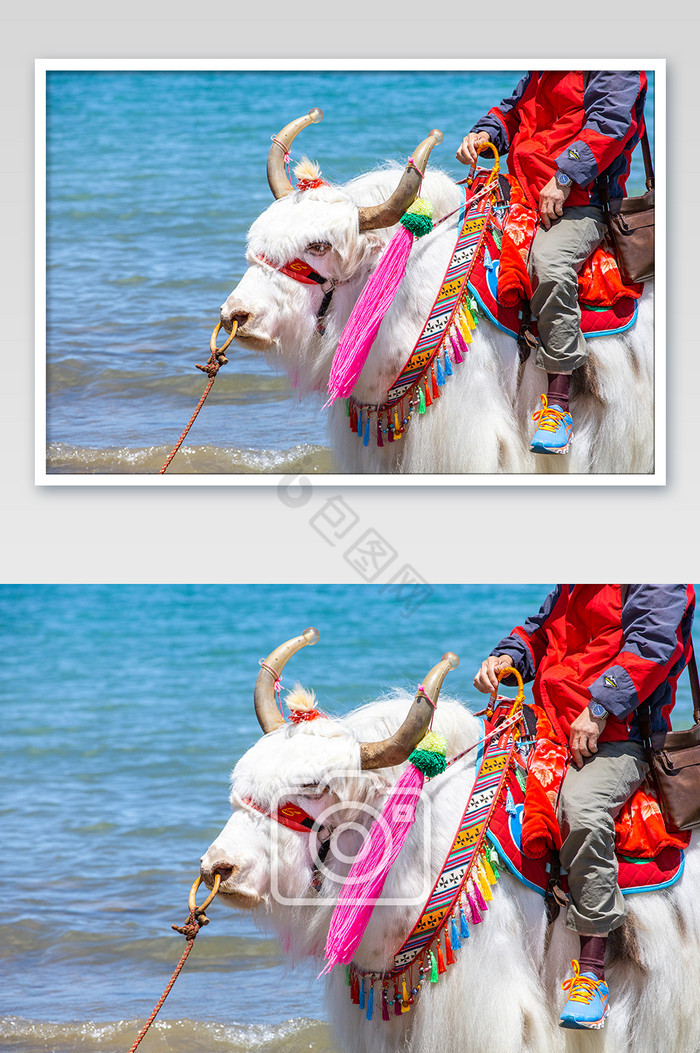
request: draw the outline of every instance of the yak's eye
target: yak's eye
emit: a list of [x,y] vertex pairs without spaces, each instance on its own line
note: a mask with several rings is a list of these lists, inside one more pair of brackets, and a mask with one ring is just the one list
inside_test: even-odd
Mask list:
[[315,242],[308,245],[306,249],[306,252],[312,255],[322,257],[330,251],[331,247],[330,243],[324,242]]

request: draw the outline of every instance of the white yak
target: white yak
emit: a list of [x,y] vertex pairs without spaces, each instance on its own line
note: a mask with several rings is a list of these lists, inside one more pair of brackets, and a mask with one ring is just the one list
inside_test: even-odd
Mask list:
[[[533,455],[528,446],[535,427],[530,418],[547,386],[546,373],[535,366],[532,354],[521,370],[516,341],[484,317],[476,328],[469,352],[441,390],[441,397],[420,416],[415,411],[401,439],[378,448],[373,434],[367,446],[350,430],[342,398],[327,410],[332,447],[339,470],[348,473],[567,473],[646,474],[654,471],[654,366],[653,281],[646,284],[634,326],[625,333],[589,340],[589,367],[574,374],[573,400],[574,438],[567,456]],[[326,393],[333,358],[345,324],[385,245],[396,231],[398,220],[417,194],[421,175],[410,163],[401,176],[395,165],[362,175],[345,185],[294,190],[285,173],[283,158],[299,130],[320,117],[320,111],[316,110],[286,126],[272,142],[267,173],[276,201],[253,222],[247,238],[247,271],[221,308],[221,322],[228,332],[237,323],[236,341],[245,348],[264,353],[273,368],[284,368],[301,394]],[[353,392],[357,402],[379,406],[408,358],[430,312],[454,247],[463,189],[447,174],[430,168],[419,192],[432,204],[434,220],[451,217],[414,243],[403,282],[383,321]],[[279,268],[302,261],[327,282],[302,284]],[[430,151],[443,136],[436,131],[415,149],[412,161],[424,172]],[[333,293],[319,333],[316,318],[327,293]]]
[[[564,926],[563,915],[548,927],[542,898],[502,869],[489,908],[437,983],[425,982],[410,1012],[383,1021],[376,997],[372,1021],[351,1001],[343,966],[337,966],[325,980],[329,1013],[338,1046],[349,1053],[446,1053],[641,1053],[697,1053],[700,1049],[700,1018],[696,998],[700,985],[700,854],[695,837],[687,852],[683,878],[665,891],[628,896],[628,920],[609,940],[606,971],[611,993],[611,1010],[603,1030],[594,1033],[563,1030],[557,1024],[564,998],[560,985],[578,954],[578,937]],[[265,734],[239,761],[232,774],[233,816],[202,858],[201,873],[210,887],[217,872],[222,877],[219,898],[234,907],[253,910],[261,923],[276,932],[293,961],[311,956],[322,969],[325,944],[339,885],[359,847],[362,835],[405,766],[405,758],[425,731],[433,711],[425,700],[425,692],[436,703],[442,681],[455,658],[447,655],[427,676],[413,703],[405,692],[396,692],[340,718],[286,724],[274,700],[274,683],[289,656],[316,637],[308,631],[274,651],[262,666],[256,687],[256,710]],[[353,961],[360,969],[384,972],[417,920],[452,843],[475,776],[474,751],[425,784],[410,833],[388,877]],[[477,742],[484,730],[481,721],[456,700],[441,700],[435,712],[433,729],[448,741],[448,760]],[[327,812],[321,835],[301,833],[276,823],[269,812],[290,800],[316,818]],[[319,871],[318,841],[331,835],[329,852]]]

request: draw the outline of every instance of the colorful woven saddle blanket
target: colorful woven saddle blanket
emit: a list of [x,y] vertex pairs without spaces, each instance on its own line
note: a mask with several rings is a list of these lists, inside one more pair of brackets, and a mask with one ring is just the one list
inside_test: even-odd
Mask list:
[[[544,896],[548,883],[550,866],[548,854],[540,859],[527,858],[522,849],[522,829],[525,795],[525,766],[518,760],[509,772],[506,792],[502,794],[490,822],[487,836],[497,851],[505,866],[524,884]],[[663,848],[654,859],[638,858],[618,852],[619,875],[618,881],[623,894],[658,890],[674,884],[681,876],[684,865],[684,851],[680,848],[668,846]],[[559,882],[564,892],[569,891],[564,872]]]
[[[506,306],[499,302],[497,291],[500,264],[502,231],[495,215],[494,219],[486,236],[482,254],[470,277],[468,287],[483,311],[498,328],[517,339],[523,319],[524,301],[515,306]],[[621,333],[633,326],[636,320],[638,308],[638,296],[621,296],[615,303],[604,306],[595,306],[581,301],[581,329],[586,337],[590,338]],[[536,336],[536,325],[533,320],[529,325]]]

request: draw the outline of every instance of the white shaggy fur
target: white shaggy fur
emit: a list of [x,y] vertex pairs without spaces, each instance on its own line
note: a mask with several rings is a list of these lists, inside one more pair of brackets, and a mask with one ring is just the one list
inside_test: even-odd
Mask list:
[[[535,427],[530,417],[547,385],[546,373],[529,358],[520,378],[516,342],[484,318],[477,327],[469,353],[442,389],[442,396],[422,417],[415,413],[402,440],[377,448],[373,435],[368,447],[350,431],[342,400],[328,410],[331,439],[340,471],[355,473],[648,473],[653,471],[653,282],[648,284],[641,300],[638,320],[628,333],[589,341],[590,359],[595,368],[596,386],[573,398],[574,439],[567,456],[533,456],[527,447]],[[396,228],[358,233],[357,206],[381,202],[396,188],[398,169],[391,167],[360,176],[345,186],[296,191],[275,202],[252,224],[248,237],[248,271],[220,309],[227,328],[236,315],[241,322],[236,339],[245,347],[266,353],[273,368],[285,368],[300,393],[325,392],[335,350],[348,317],[381,252]],[[380,404],[413,348],[433,304],[454,246],[457,222],[456,214],[413,245],[405,278],[381,326],[353,394],[361,403]],[[300,257],[325,277],[338,280],[323,337],[314,328],[323,293],[319,286],[299,284],[258,259],[261,255],[277,266]],[[436,220],[459,208],[463,192],[446,173],[429,169],[421,194],[431,202]]]
[[[426,982],[411,1012],[382,1022],[377,990],[372,1022],[351,1002],[341,966],[326,979],[330,1015],[340,1048],[357,1053],[441,1053],[455,1049],[468,1053],[696,1053],[700,1050],[700,1016],[695,1009],[700,980],[700,856],[695,838],[687,853],[684,877],[667,891],[631,896],[626,900],[636,934],[636,955],[613,961],[606,972],[611,991],[611,1011],[603,1031],[579,1033],[558,1028],[558,1017],[564,997],[560,985],[578,952],[578,938],[564,926],[562,914],[548,933],[542,898],[504,872],[494,889],[489,911],[455,955],[456,961],[434,985]],[[410,704],[410,696],[398,693],[337,720],[321,719],[300,726],[288,725],[260,739],[237,764],[232,776],[233,817],[202,859],[202,870],[209,877],[216,864],[228,865],[232,871],[220,888],[232,906],[256,906],[256,917],[276,931],[292,959],[314,956],[320,969],[332,910],[339,887],[332,875],[344,876],[350,864],[329,853],[330,873],[317,893],[311,888],[312,868],[308,837],[280,825],[239,801],[249,796],[265,808],[280,797],[294,800],[315,816],[334,804],[333,824],[353,822],[366,829],[371,811],[381,808],[401,769],[359,772],[359,742],[380,739],[397,729]],[[410,834],[389,876],[354,960],[363,968],[384,972],[415,922],[448,851],[475,776],[473,753],[425,785]],[[479,738],[481,723],[458,702],[441,699],[433,727],[448,740],[448,755],[456,755]],[[351,859],[361,838],[350,831],[341,849]],[[282,897],[305,900],[293,906],[279,901]]]

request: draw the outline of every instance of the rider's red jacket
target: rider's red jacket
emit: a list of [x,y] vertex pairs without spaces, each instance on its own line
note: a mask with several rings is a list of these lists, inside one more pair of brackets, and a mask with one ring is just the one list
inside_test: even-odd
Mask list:
[[574,181],[566,202],[567,207],[601,203],[593,180],[604,174],[608,177],[611,202],[623,198],[632,154],[644,128],[644,102],[648,85],[644,71],[529,71],[518,84],[513,95],[496,106],[473,127],[472,131],[486,130],[499,153],[509,153],[509,171],[517,180],[529,204],[537,209],[540,192],[558,168]]
[[640,702],[649,701],[653,732],[670,728],[669,715],[675,701],[676,683],[688,659],[695,597],[692,585],[633,584],[626,587],[625,597],[619,584],[591,585],[557,585],[547,597],[539,613],[516,628],[491,653],[509,655],[525,680],[533,680],[534,700],[543,706],[561,742],[568,743],[570,724],[593,699],[610,713],[599,741],[641,739],[635,713]]

